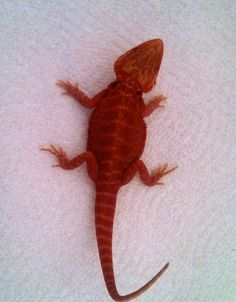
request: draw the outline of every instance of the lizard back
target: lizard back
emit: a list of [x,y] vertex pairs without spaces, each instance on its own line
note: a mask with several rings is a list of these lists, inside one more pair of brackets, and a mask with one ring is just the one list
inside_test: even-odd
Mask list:
[[89,121],[88,142],[87,149],[95,154],[99,167],[99,174],[103,174],[104,170],[112,169],[120,172],[120,176],[134,160],[139,159],[144,149],[146,137],[146,126],[142,116],[142,113],[144,105],[142,97],[138,96],[135,91],[124,84],[118,84],[114,88],[110,88],[105,98],[101,100],[93,112]]

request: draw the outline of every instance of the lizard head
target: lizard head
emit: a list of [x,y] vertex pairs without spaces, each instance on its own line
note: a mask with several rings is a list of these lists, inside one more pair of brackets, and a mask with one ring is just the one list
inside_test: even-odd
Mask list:
[[157,75],[160,67],[164,48],[162,40],[158,39],[154,39],[145,42],[135,47],[128,51],[118,58],[114,65],[114,69],[118,80],[121,81],[130,82],[135,85],[137,89],[143,92],[149,92],[155,84]]

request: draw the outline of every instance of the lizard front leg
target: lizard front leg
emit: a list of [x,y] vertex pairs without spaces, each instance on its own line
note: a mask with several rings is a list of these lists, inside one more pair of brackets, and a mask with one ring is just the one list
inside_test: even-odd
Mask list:
[[160,95],[153,98],[153,99],[146,104],[143,112],[143,117],[147,117],[148,116],[154,111],[159,108],[164,107],[163,103],[164,103],[167,98],[168,97],[162,96],[164,95]]
[[63,81],[61,80],[57,82],[57,85],[63,89],[64,90],[63,95],[68,95],[72,97],[86,108],[94,108],[99,102],[106,94],[107,93],[107,89],[105,89],[103,90],[92,98],[90,98],[79,89],[77,84],[74,85],[72,84],[68,81]]
[[173,168],[169,169],[167,169],[167,164],[161,166],[152,174],[149,173],[146,166],[142,160],[138,160],[132,164],[126,171],[123,176],[122,182],[122,186],[130,182],[137,172],[139,172],[142,181],[145,185],[150,186],[159,185],[163,185],[163,183],[159,181],[162,177],[168,174],[173,171],[177,168],[177,166]]
[[58,164],[52,166],[55,167],[60,167],[67,170],[75,169],[85,162],[87,163],[87,170],[90,177],[94,182],[96,181],[98,174],[98,167],[96,159],[93,153],[89,151],[84,152],[84,153],[77,155],[76,157],[71,160],[69,160],[67,155],[66,152],[61,149],[63,148],[56,148],[52,145],[51,144],[50,148],[41,148],[40,150],[49,152],[55,156],[56,156],[59,162]]

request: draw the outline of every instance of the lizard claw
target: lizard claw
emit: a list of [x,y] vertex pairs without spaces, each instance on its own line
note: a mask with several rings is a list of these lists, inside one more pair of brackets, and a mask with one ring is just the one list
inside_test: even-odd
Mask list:
[[72,85],[74,84],[72,84],[68,81],[58,80],[60,81],[57,81],[56,85],[63,89],[65,91],[61,94],[64,95],[68,95],[73,96],[75,91],[79,90],[78,89],[78,84]]
[[168,168],[168,164],[167,163],[162,166],[161,166],[154,172],[153,177],[153,181],[154,181],[156,185],[164,185],[164,183],[163,182],[159,182],[160,179],[164,176],[170,173],[176,169],[177,169],[178,166],[176,166],[170,169],[166,169]]
[[163,108],[166,106],[162,105],[166,102],[167,98],[168,97],[161,95],[159,95],[155,97],[151,100],[151,102],[153,101],[157,107],[158,108],[162,107]]
[[59,147],[60,148],[57,148],[52,145],[50,145],[50,148],[40,148],[41,151],[45,151],[50,153],[57,157],[57,158],[59,162],[59,164],[56,164],[51,167],[62,167],[64,166],[63,163],[68,162],[68,159],[66,154],[64,150],[63,152],[63,149]]
[[61,165],[57,164],[51,166],[54,168],[57,167],[61,167]]

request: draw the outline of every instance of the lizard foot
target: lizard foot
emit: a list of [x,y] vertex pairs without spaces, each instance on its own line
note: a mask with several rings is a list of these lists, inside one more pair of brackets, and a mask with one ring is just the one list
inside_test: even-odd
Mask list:
[[57,148],[52,145],[50,145],[50,148],[40,148],[41,151],[45,151],[50,153],[57,157],[59,164],[56,164],[51,167],[59,167],[63,168],[67,167],[67,165],[69,161],[65,151],[62,150],[62,148]]

